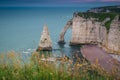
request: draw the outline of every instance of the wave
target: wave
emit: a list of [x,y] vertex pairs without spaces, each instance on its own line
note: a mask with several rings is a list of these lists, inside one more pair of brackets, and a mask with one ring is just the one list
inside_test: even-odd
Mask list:
[[25,51],[21,52],[23,53],[28,54],[31,52]]

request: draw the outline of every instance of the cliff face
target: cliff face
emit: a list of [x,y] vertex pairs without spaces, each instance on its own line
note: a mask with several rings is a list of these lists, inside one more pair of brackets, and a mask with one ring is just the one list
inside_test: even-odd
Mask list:
[[110,53],[120,53],[120,25],[119,16],[116,16],[112,21],[110,26],[110,30],[108,32],[106,29],[104,25],[105,22],[109,20],[110,19],[105,19],[104,21],[100,22],[99,22],[94,18],[90,18],[86,19],[77,15],[74,15],[73,19],[72,32],[71,44],[98,44],[104,47],[106,51],[108,51]]
[[120,53],[120,25],[119,16],[116,16],[114,20],[112,21],[108,35],[108,46],[107,44],[108,51],[112,52],[116,52]]
[[74,14],[73,20],[72,31],[72,37],[70,42],[72,43],[70,44],[96,44],[102,42],[100,41],[105,41],[106,35],[106,31],[105,26],[104,28],[100,22],[96,22],[95,19],[96,18],[90,18],[86,19],[77,15],[78,14]]
[[[107,30],[105,26],[105,22],[106,22],[110,19],[108,18],[107,18],[103,21],[101,22],[96,19],[98,18],[85,18],[81,17],[77,14],[74,14],[71,25],[67,25],[67,26],[71,26],[72,28],[72,36],[70,42],[71,45],[82,44],[97,44],[105,48],[105,50],[111,53],[115,52],[116,53],[120,53],[120,25],[119,16],[115,17],[116,18],[112,20],[111,23],[109,31]],[[66,29],[63,29],[63,31],[65,30],[66,32]],[[64,37],[63,35],[62,37]]]
[[95,26],[93,26],[93,22],[90,18],[89,20],[83,18],[76,15],[75,17],[74,15],[73,21],[72,30],[72,34],[71,43],[75,44],[82,43],[82,44],[86,43],[90,43],[91,41],[96,42],[97,41],[96,38],[97,37],[95,33]]

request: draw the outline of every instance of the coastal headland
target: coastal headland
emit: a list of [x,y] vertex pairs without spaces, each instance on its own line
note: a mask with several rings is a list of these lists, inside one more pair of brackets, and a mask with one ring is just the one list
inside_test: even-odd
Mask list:
[[[93,8],[85,12],[76,12],[73,14],[73,18],[69,21],[67,23],[63,29],[60,35],[59,42],[64,43],[65,43],[64,36],[68,28],[71,28],[72,30],[72,36],[70,41],[70,45],[82,45],[81,52],[84,58],[85,58],[92,64],[96,64],[96,60],[100,67],[102,67],[105,71],[110,72],[111,72],[114,67],[116,66],[119,72],[120,66],[120,60],[119,62],[120,56],[119,57],[120,53],[120,10],[119,6],[106,6],[108,7],[103,7]],[[116,54],[117,54],[118,58],[112,57]],[[113,54],[113,56],[109,55],[112,54]],[[117,63],[117,67],[116,65]]]

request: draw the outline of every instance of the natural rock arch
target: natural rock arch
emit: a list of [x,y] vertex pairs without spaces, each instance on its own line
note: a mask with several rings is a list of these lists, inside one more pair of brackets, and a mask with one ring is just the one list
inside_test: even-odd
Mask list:
[[72,20],[68,21],[67,23],[60,34],[59,40],[58,43],[65,43],[64,36],[66,32],[72,25]]

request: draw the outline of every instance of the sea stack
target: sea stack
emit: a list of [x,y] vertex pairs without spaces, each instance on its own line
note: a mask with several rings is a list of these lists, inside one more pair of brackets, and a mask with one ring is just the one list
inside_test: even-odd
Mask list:
[[43,29],[43,32],[42,32],[40,40],[39,45],[37,49],[37,51],[51,51],[52,49],[52,42],[50,38],[50,33],[49,35],[48,27],[45,25]]

